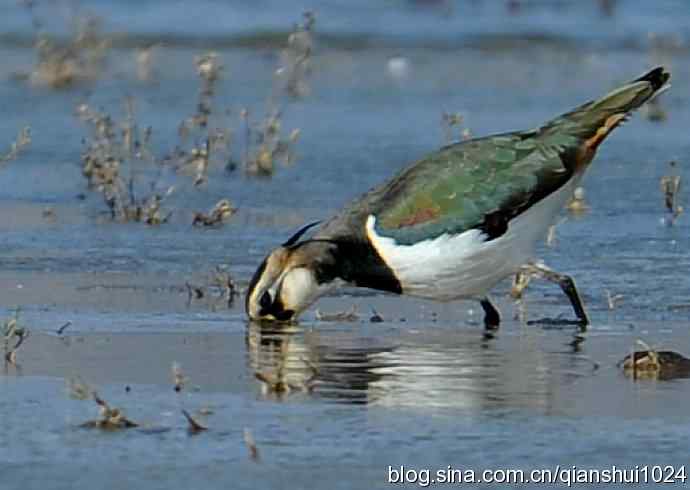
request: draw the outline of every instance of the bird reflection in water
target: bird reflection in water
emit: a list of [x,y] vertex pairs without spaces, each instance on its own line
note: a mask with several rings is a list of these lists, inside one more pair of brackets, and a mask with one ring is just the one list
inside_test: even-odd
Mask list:
[[262,385],[264,395],[281,399],[293,392],[311,393],[320,397],[352,403],[369,403],[367,392],[369,384],[381,377],[373,371],[377,366],[374,356],[390,348],[385,347],[346,345],[339,343],[337,347],[322,341],[322,332],[306,331],[297,325],[265,324],[249,321],[246,338],[248,353],[249,368]]
[[434,329],[380,333],[370,336],[348,325],[348,329],[313,330],[295,325],[264,324],[249,322],[246,336],[249,370],[261,385],[263,396],[281,401],[289,397],[310,396],[342,403],[418,408],[457,408],[479,413],[488,408],[512,407],[533,409],[547,414],[551,409],[554,395],[576,379],[591,374],[592,364],[575,350],[546,352],[540,338],[543,333],[537,329],[529,329],[500,342],[475,330],[445,330]]

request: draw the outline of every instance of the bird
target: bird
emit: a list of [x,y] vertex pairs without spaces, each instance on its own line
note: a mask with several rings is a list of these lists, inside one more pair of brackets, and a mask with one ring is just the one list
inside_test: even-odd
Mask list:
[[574,322],[587,327],[589,320],[573,278],[541,266],[534,261],[535,249],[572,195],[595,156],[598,147],[614,129],[623,124],[636,109],[670,87],[670,73],[661,66],[619,87],[600,98],[586,103],[533,129],[504,133],[462,141],[443,147],[402,169],[388,181],[370,190],[325,221],[307,224],[267,255],[251,278],[245,300],[245,309],[250,320],[293,322],[321,296],[339,286],[348,285],[440,301],[478,300],[484,312],[484,326],[488,329],[498,328],[501,318],[489,295],[490,290],[503,279],[522,272],[537,275],[559,284],[569,299],[577,318]]

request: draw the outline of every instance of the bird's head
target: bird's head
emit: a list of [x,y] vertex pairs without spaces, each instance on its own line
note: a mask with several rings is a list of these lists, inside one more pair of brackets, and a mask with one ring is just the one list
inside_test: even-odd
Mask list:
[[261,320],[289,322],[294,320],[317,299],[333,286],[337,278],[337,245],[331,241],[315,239],[298,242],[303,234],[318,223],[312,223],[303,227],[284,243],[275,249],[264,259],[251,280],[245,302],[246,314],[253,320]]

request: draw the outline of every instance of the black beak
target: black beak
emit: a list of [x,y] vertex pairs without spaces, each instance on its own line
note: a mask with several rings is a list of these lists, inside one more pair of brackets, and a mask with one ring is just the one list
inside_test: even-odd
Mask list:
[[260,309],[259,314],[263,317],[271,315],[278,321],[285,322],[291,321],[295,314],[295,311],[290,309],[285,309],[279,296],[276,297],[275,301],[271,301],[270,293],[266,290],[260,299]]
[[288,310],[290,309],[286,310],[282,310],[279,312],[274,312],[273,314],[276,319],[281,322],[287,322],[291,321],[294,317],[295,313],[294,310]]

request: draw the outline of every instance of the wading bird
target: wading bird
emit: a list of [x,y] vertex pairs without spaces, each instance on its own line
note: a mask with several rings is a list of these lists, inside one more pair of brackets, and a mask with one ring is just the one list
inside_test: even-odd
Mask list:
[[579,323],[586,326],[589,321],[574,283],[569,276],[542,269],[532,261],[536,242],[545,237],[559,212],[568,201],[594,157],[599,144],[635,110],[668,87],[669,73],[660,67],[594,101],[589,102],[532,130],[513,132],[469,140],[447,146],[400,171],[395,177],[352,202],[334,217],[320,225],[309,238],[302,239],[307,231],[320,223],[308,224],[266,257],[251,280],[245,303],[247,315],[254,320],[292,321],[319,297],[341,283],[441,301],[478,299],[484,311],[486,328],[496,328],[501,317],[487,294],[500,280],[520,272],[536,273],[559,284],[571,302]]

